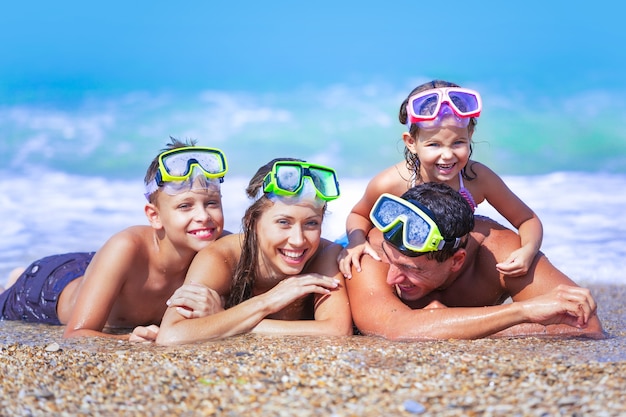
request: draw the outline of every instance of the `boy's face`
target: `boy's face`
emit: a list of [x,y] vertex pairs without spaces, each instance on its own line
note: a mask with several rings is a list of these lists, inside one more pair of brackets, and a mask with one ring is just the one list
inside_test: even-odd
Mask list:
[[179,249],[188,248],[196,252],[205,247],[211,242],[219,238],[223,232],[224,220],[220,191],[219,187],[212,186],[206,189],[195,189],[178,194],[172,195],[162,192],[158,192],[156,205],[161,226],[170,241]]

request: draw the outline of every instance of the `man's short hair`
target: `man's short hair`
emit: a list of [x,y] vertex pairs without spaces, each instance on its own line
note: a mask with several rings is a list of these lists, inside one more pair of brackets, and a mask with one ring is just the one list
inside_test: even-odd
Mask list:
[[[455,190],[449,186],[443,183],[427,182],[418,185],[406,191],[401,197],[406,200],[414,200],[420,203],[426,207],[433,213],[435,221],[443,237],[448,238],[463,238],[459,247],[465,247],[467,240],[467,236],[474,227],[474,217],[473,210],[465,199]],[[439,251],[426,253],[426,257],[442,262],[454,254],[459,248],[448,248]]]

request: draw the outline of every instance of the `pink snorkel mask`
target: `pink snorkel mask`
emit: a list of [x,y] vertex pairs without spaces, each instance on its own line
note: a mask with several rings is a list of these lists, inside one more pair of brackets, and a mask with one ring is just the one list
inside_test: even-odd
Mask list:
[[417,124],[420,129],[431,129],[440,128],[445,123],[445,124],[461,128],[465,128],[469,125],[470,117],[461,117],[455,114],[454,112],[447,103],[443,103],[437,116],[433,120],[414,122],[407,122],[407,127],[410,131],[410,127],[413,123]]
[[476,91],[457,87],[447,87],[430,89],[416,94],[410,97],[407,102],[407,128],[410,129],[411,124],[416,124],[423,129],[431,129],[441,127],[444,121],[456,127],[467,127],[471,118],[479,116],[482,109],[482,103],[480,95]]

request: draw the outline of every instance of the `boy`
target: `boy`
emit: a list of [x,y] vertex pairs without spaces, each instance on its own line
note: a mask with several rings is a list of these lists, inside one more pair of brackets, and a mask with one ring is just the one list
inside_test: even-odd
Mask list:
[[[227,170],[227,162],[222,152],[216,149],[199,147],[172,138],[171,142],[152,162],[145,177],[147,203],[144,209],[150,225],[132,226],[114,235],[95,253],[76,253],[50,256],[34,262],[16,279],[15,273],[9,280],[10,287],[0,295],[0,319],[19,320],[67,326],[63,337],[100,336],[134,341],[155,340],[157,326],[141,327],[160,322],[166,308],[169,297],[183,284],[188,267],[196,253],[224,234],[224,220],[221,202],[220,185]],[[185,303],[186,309],[204,308],[205,303],[194,303],[195,287],[187,286],[190,295]],[[104,326],[112,328],[135,328],[132,334],[113,334],[103,332]]]

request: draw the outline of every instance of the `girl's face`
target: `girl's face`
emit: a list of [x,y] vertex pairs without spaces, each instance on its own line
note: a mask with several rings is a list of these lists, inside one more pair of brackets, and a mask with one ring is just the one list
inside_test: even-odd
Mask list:
[[424,182],[443,182],[454,181],[469,160],[471,137],[467,127],[460,127],[444,123],[440,128],[430,129],[420,129],[417,140],[405,136],[405,143],[411,152],[415,153],[418,157],[420,162],[420,176]]
[[260,264],[270,275],[279,276],[289,276],[301,273],[306,263],[316,252],[319,246],[321,237],[321,227],[323,219],[323,206],[305,202],[294,204],[287,204],[277,199],[260,217],[257,224],[257,229],[260,254]]

